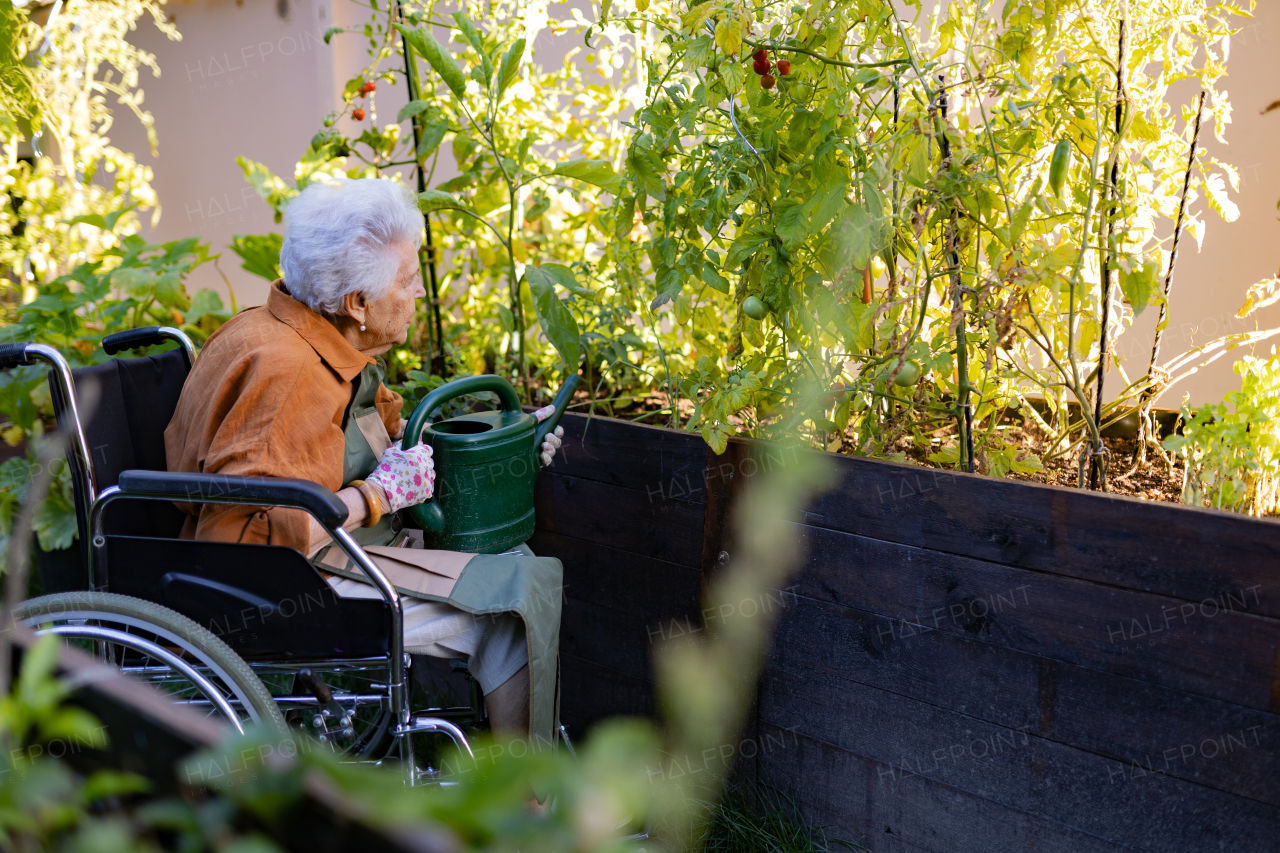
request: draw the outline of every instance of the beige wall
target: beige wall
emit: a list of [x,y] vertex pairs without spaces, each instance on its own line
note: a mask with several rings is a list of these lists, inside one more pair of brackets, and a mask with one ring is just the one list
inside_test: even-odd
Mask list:
[[[144,71],[145,105],[155,116],[159,155],[149,156],[141,126],[125,114],[112,134],[114,143],[138,154],[155,172],[154,184],[164,213],[151,238],[164,241],[199,234],[224,255],[218,265],[234,286],[241,306],[265,300],[266,282],[239,269],[239,258],[226,247],[235,233],[262,233],[276,229],[271,209],[257,197],[234,160],[241,155],[260,162],[290,181],[293,167],[328,112],[337,106],[342,85],[364,57],[356,36],[338,37],[331,48],[321,40],[326,27],[351,23],[361,10],[345,0],[287,0],[283,18],[275,0],[182,0],[166,6],[183,36],[180,42],[169,41],[148,22],[140,26],[133,41],[155,54],[163,74],[157,79]],[[226,295],[226,288],[218,271],[209,264],[193,273],[188,289],[211,287]],[[383,106],[394,114],[405,100]]]
[[[242,305],[262,302],[266,283],[240,270],[238,258],[224,248],[234,233],[261,233],[275,228],[271,213],[244,181],[235,160],[240,154],[262,162],[279,174],[291,178],[293,165],[338,99],[343,82],[364,63],[364,40],[358,36],[337,36],[329,48],[320,39],[327,26],[364,24],[368,13],[347,0],[289,0],[284,19],[270,0],[179,0],[168,5],[184,40],[169,43],[148,23],[139,28],[135,41],[156,54],[164,75],[156,80],[144,71],[146,104],[156,117],[159,156],[145,155],[145,139],[136,121],[123,114],[112,138],[117,145],[136,152],[155,169],[155,186],[165,212],[154,237],[165,240],[199,234],[224,253],[220,267],[233,284]],[[1185,240],[1174,282],[1170,325],[1163,348],[1167,357],[1246,325],[1232,318],[1251,283],[1274,274],[1280,266],[1280,228],[1275,204],[1280,197],[1280,160],[1270,155],[1280,126],[1280,111],[1263,117],[1259,110],[1280,97],[1280,1],[1264,0],[1233,42],[1226,89],[1234,107],[1234,122],[1226,130],[1229,146],[1214,141],[1211,126],[1201,135],[1210,153],[1240,168],[1239,221],[1228,224],[1209,211],[1202,213],[1208,225],[1202,253],[1196,253],[1194,240]],[[1195,402],[1215,400],[1239,385],[1227,357],[1166,393],[1162,404],[1177,405],[1186,393]],[[1145,369],[1156,313],[1149,309],[1117,346],[1131,374]],[[383,122],[392,121],[405,96],[382,88],[377,103]],[[189,285],[226,291],[218,272],[209,265],[195,272]],[[1279,304],[1249,320],[1280,325]],[[1190,103],[1193,89],[1177,93]]]
[[[1172,285],[1169,326],[1162,345],[1162,360],[1230,332],[1280,326],[1280,305],[1264,309],[1243,322],[1234,318],[1251,283],[1276,275],[1280,264],[1280,223],[1277,219],[1277,202],[1280,198],[1280,160],[1274,156],[1276,134],[1280,131],[1280,112],[1261,115],[1262,108],[1280,98],[1280,2],[1261,0],[1253,20],[1241,20],[1242,31],[1233,38],[1224,88],[1233,107],[1233,121],[1225,130],[1226,146],[1215,139],[1212,124],[1201,130],[1202,147],[1212,156],[1236,166],[1240,173],[1240,192],[1231,194],[1240,207],[1240,218],[1228,224],[1210,210],[1202,198],[1195,207],[1207,224],[1202,252],[1197,252],[1194,240],[1184,238]],[[1159,403],[1176,408],[1187,394],[1194,403],[1220,400],[1225,393],[1240,387],[1230,364],[1246,350],[1238,350],[1170,389]],[[1126,366],[1132,376],[1145,372],[1156,320],[1156,310],[1147,310],[1121,340],[1119,352],[1129,359]],[[1185,104],[1193,102],[1197,89],[1186,87],[1179,91]],[[1258,346],[1256,354],[1266,356],[1278,338]]]

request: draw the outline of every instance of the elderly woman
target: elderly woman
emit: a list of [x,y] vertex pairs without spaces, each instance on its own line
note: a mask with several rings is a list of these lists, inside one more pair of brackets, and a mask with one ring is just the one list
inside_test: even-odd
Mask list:
[[[176,471],[301,478],[332,488],[350,510],[346,527],[404,595],[404,642],[408,653],[464,659],[483,689],[493,730],[510,734],[528,732],[531,709],[541,736],[548,736],[554,714],[555,639],[558,633],[560,574],[559,561],[517,556],[482,556],[423,550],[418,531],[402,530],[396,512],[431,497],[434,477],[430,446],[400,449],[402,399],[383,385],[384,364],[378,357],[405,341],[417,299],[424,297],[417,254],[424,227],[411,193],[393,181],[338,179],[310,185],[287,207],[281,261],[284,277],[273,284],[265,305],[243,311],[210,337],[188,379],[165,437],[168,469]],[[183,535],[189,538],[286,546],[302,552],[317,565],[340,597],[380,597],[311,516],[297,509],[190,504]],[[542,598],[536,609],[516,600],[496,604],[486,590],[496,587],[518,600],[523,582],[526,598]],[[561,442],[550,435],[541,452],[544,465]],[[529,595],[530,582],[542,588],[540,595]],[[537,664],[531,690],[529,662]]]

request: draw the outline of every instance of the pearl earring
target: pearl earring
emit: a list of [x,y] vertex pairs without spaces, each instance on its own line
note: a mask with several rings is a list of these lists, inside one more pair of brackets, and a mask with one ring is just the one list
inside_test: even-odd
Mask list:
[[363,323],[360,327],[360,331],[362,331],[362,332],[366,330],[366,327]]

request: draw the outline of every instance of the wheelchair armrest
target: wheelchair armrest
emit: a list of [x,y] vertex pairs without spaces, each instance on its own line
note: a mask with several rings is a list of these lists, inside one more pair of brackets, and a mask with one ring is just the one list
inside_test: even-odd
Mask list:
[[243,504],[257,506],[276,506],[300,508],[308,512],[327,528],[339,528],[348,518],[349,510],[333,491],[311,481],[296,479],[139,470],[129,470],[119,473],[118,484],[122,496],[166,499],[179,502]]

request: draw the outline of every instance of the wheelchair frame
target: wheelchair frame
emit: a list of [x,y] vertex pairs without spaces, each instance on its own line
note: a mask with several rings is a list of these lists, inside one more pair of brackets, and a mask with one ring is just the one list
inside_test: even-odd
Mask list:
[[[362,569],[389,608],[388,656],[317,662],[317,666],[360,670],[387,667],[386,700],[394,724],[389,729],[392,740],[384,757],[395,753],[397,744],[411,785],[418,781],[411,734],[443,734],[468,755],[473,755],[467,736],[458,725],[433,713],[471,716],[479,707],[433,708],[416,717],[411,714],[408,659],[403,647],[403,609],[399,592],[343,527],[349,511],[333,491],[310,481],[280,478],[198,474],[134,469],[121,472],[117,485],[97,491],[89,447],[77,402],[74,380],[70,365],[56,349],[43,344],[0,344],[0,370],[42,361],[51,367],[51,399],[61,424],[68,416],[73,426],[66,448],[80,505],[88,508],[88,532],[79,518],[80,535],[92,534],[84,550],[86,575],[90,592],[106,589],[101,581],[107,543],[104,522],[106,508],[120,500],[141,500],[296,508],[308,512],[352,561]],[[101,342],[108,355],[170,341],[177,342],[185,354],[189,368],[195,366],[195,347],[185,333],[173,327],[151,327],[114,333]],[[291,708],[326,704],[318,697],[272,696],[278,708]],[[256,675],[261,671],[298,672],[293,663],[245,661]],[[227,701],[220,703],[211,696],[210,703],[225,716]],[[358,695],[352,713],[361,700],[383,697]],[[242,730],[239,720],[232,716],[231,724]]]

